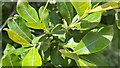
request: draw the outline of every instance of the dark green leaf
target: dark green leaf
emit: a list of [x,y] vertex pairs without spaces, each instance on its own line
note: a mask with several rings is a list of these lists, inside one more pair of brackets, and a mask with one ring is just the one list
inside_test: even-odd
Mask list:
[[59,65],[68,65],[66,63],[68,62],[65,60],[66,59],[62,57],[59,51],[59,46],[57,46],[51,50],[51,59],[52,63],[58,66]]
[[66,2],[60,2],[56,3],[58,4],[58,9],[62,16],[67,22],[69,25],[71,22],[73,17],[74,11],[73,13],[73,8],[71,4],[72,3]]
[[57,25],[59,22],[59,18],[58,14],[54,11],[53,10],[50,14],[50,21],[55,25]]

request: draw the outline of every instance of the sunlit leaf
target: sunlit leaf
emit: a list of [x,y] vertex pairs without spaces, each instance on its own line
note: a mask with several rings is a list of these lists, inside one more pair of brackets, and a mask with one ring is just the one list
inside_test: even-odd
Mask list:
[[[16,8],[19,15],[28,22],[32,22],[37,23],[39,20],[38,15],[35,9],[31,6],[29,4],[27,1],[28,0],[18,0]],[[25,1],[26,1],[26,2],[25,3]]]
[[[91,3],[90,3],[90,0],[86,0],[86,2],[85,2],[82,0],[81,2],[74,2],[74,0],[70,0],[70,1],[74,7],[78,15],[79,15],[80,18],[82,18],[86,14],[86,11],[88,11]],[[83,2],[82,1],[83,1]]]
[[92,9],[89,13],[94,12],[103,11],[112,9],[119,8],[120,6],[119,5],[120,3],[118,2],[108,2],[106,3],[101,5],[96,7],[97,8]]
[[38,49],[34,47],[30,49],[30,50],[25,57],[22,62],[22,66],[41,66],[42,64],[42,60],[40,54],[38,53]]
[[26,46],[30,44],[28,41],[21,36],[19,35],[11,29],[5,28],[3,29],[6,30],[8,33],[9,38],[15,42],[22,45]]

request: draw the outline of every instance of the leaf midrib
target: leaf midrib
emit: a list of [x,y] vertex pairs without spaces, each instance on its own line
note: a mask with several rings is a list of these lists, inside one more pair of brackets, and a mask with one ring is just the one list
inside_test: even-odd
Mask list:
[[31,41],[32,41],[21,29],[18,25],[17,22],[16,22],[13,20],[15,24],[20,31],[22,33]]
[[23,9],[24,7],[25,11],[28,15],[28,17],[29,15],[31,19],[35,22],[38,22],[29,14],[31,13],[28,13],[24,4],[23,5]]

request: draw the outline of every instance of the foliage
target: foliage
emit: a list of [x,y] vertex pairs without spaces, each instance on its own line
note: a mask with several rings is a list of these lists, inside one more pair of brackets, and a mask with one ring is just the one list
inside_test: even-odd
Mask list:
[[[40,6],[38,10],[37,10],[31,6],[28,2],[21,2],[27,0],[18,0],[16,7],[16,10],[18,14],[16,14],[12,17],[11,17],[7,20],[7,24],[8,28],[4,28],[3,30],[7,31],[7,33],[10,39],[19,46],[20,44],[21,46],[16,48],[8,42],[7,45],[4,51],[4,54],[1,60],[2,60],[2,66],[13,66],[11,67],[18,66],[36,66],[34,67],[41,66],[49,66],[58,67],[75,66],[79,67],[90,66],[109,66],[108,62],[104,56],[100,51],[102,51],[111,43],[114,38],[114,32],[113,28],[115,28],[119,31],[120,27],[119,23],[120,19],[120,13],[116,11],[116,18],[114,23],[112,23],[113,26],[106,24],[102,22],[102,17],[107,10],[113,10],[119,8],[119,2],[115,2],[95,3],[89,1],[91,0],[87,0],[87,2],[75,2],[72,0],[69,1],[71,2],[57,2],[54,4],[50,3],[49,0],[44,4]],[[36,34],[37,30],[39,32]]]

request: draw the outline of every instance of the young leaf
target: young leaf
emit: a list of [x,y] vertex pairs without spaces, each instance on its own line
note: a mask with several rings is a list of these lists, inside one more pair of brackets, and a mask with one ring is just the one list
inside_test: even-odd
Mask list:
[[58,9],[60,12],[62,16],[66,21],[69,25],[72,21],[73,15],[74,14],[72,5],[70,4],[72,3],[66,2],[58,2],[57,5],[58,5]]
[[105,27],[103,27],[98,30],[99,31],[93,31],[95,32],[91,31],[87,33],[89,34],[86,34],[75,48],[74,53],[79,54],[77,55],[85,54],[89,54],[94,53],[100,51],[106,47],[108,46],[108,45],[111,41],[113,37],[113,29],[111,27],[107,26]]
[[24,46],[26,46],[30,44],[28,41],[21,36],[19,35],[11,29],[5,28],[3,29],[6,30],[8,33],[9,38],[15,42]]
[[[86,2],[74,2],[74,0],[70,0],[76,11],[80,18],[82,18],[86,13],[86,12],[88,9],[90,5],[90,0],[86,0]],[[83,1],[84,0],[82,0],[82,1]]]
[[25,39],[30,42],[32,41],[32,35],[30,31],[26,25],[25,26],[25,21],[20,17],[16,15],[16,17],[15,15],[12,20],[11,18],[9,19],[8,19],[7,23],[9,28],[11,29],[19,35]]
[[118,8],[120,7],[119,5],[120,3],[118,2],[108,2],[106,3],[101,5],[96,7],[97,8],[92,9],[89,13],[95,12],[108,10]]
[[42,23],[48,24],[50,20],[49,10],[48,12],[47,8],[44,12],[43,16],[41,17],[42,13],[44,9],[44,8],[45,7],[41,6],[38,11],[39,13],[40,20],[42,18]]
[[[18,14],[24,19],[28,22],[30,23],[31,22],[37,23],[39,20],[38,15],[35,9],[31,6],[29,4],[27,1],[28,0],[18,0],[16,9],[17,9]],[[25,1],[27,2],[24,2]]]
[[34,47],[32,48],[31,48],[27,55],[25,57],[22,62],[22,66],[41,66],[42,64],[42,60],[40,54],[38,53],[38,49]]
[[85,30],[93,28],[97,26],[101,20],[101,16],[102,16],[101,12],[97,12],[93,13],[87,16],[86,18],[82,19],[83,20],[76,25],[77,29],[81,30]]

